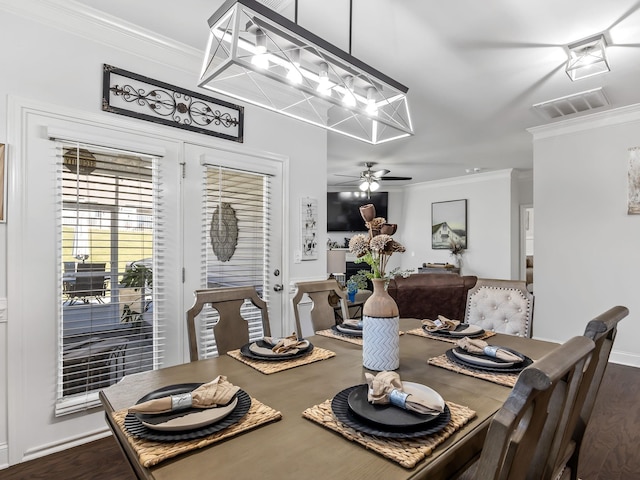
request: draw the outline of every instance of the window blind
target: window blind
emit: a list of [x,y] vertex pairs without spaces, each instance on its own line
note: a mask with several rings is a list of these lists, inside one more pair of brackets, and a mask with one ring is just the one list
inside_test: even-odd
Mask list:
[[[262,174],[236,170],[220,166],[206,165],[204,171],[202,222],[202,240],[203,256],[202,284],[208,288],[242,286],[253,286],[264,301],[269,302],[269,287],[268,282],[270,237],[270,177]],[[198,331],[200,358],[206,358],[217,355],[212,327],[218,320],[217,311],[207,306],[196,319]],[[261,312],[248,301],[241,307],[241,315],[248,321],[250,341],[263,337]]]
[[64,414],[97,404],[97,391],[117,382],[124,375],[152,369],[160,360],[163,349],[163,322],[161,317],[162,279],[156,260],[162,255],[163,245],[159,231],[162,208],[156,157],[88,145],[58,143],[59,225],[59,283],[60,307],[58,390],[58,414]]

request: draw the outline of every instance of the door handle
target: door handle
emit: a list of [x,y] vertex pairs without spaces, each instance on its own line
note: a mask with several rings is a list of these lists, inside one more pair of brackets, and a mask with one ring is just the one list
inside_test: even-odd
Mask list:
[[283,285],[281,284],[275,284],[273,288],[273,289],[275,292],[279,292],[283,290]]

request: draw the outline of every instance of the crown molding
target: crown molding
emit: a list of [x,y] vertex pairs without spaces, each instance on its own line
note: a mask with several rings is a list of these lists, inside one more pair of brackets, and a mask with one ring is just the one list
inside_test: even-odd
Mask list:
[[200,50],[174,40],[114,16],[105,13],[72,0],[0,0],[0,9],[69,33],[142,57],[146,59],[191,73],[199,72],[204,58],[204,50]]

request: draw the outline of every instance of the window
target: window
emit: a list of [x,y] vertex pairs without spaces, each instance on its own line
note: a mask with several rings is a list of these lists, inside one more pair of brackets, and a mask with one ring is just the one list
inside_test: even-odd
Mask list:
[[[260,297],[268,303],[268,284],[270,228],[269,216],[270,194],[270,177],[266,175],[240,171],[218,166],[208,165],[204,168],[203,229],[204,264],[202,284],[208,288],[236,286],[254,286]],[[217,355],[212,327],[217,320],[217,312],[208,306],[197,318],[200,342],[199,349],[201,359]],[[260,311],[248,302],[241,309],[242,316],[248,320],[250,339],[254,340],[263,336],[261,315]]]
[[62,414],[97,404],[97,391],[118,381],[123,375],[153,369],[162,351],[161,334],[162,321],[154,310],[157,287],[161,279],[152,259],[158,258],[161,244],[156,226],[159,218],[158,181],[154,173],[156,157],[85,145],[61,143],[59,147],[59,227],[60,303],[58,405],[55,413]]

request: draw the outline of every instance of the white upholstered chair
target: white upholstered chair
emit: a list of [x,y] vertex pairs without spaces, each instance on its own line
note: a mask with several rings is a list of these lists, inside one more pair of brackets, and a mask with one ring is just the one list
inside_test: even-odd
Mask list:
[[478,279],[477,283],[468,293],[465,314],[465,323],[480,325],[484,330],[526,337],[531,337],[531,326],[533,315],[533,295],[527,291],[525,281],[520,281],[485,279]]

